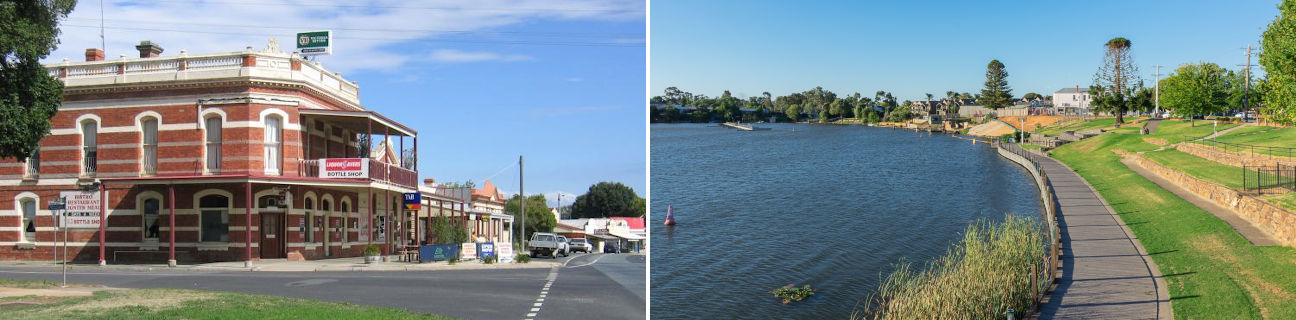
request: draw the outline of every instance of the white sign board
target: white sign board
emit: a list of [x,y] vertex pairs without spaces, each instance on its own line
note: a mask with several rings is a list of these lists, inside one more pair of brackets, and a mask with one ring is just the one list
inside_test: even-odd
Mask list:
[[476,243],[465,243],[461,245],[461,251],[460,255],[459,260],[471,260],[477,258],[477,254]]
[[496,242],[495,244],[496,256],[499,262],[512,262],[514,259],[514,255],[513,250],[510,243],[506,242]]
[[65,221],[61,224],[67,228],[90,229],[95,229],[99,228],[101,220],[100,213],[102,201],[99,191],[64,191],[59,194],[66,199],[66,205],[64,213]]
[[320,160],[319,178],[369,178],[369,158],[327,158]]

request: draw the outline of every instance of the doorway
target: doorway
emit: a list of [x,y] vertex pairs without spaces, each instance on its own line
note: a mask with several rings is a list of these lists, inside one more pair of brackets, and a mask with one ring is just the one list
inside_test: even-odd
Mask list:
[[283,213],[277,213],[261,212],[261,241],[260,245],[261,251],[261,258],[266,259],[272,259],[285,258],[282,233],[283,235]]

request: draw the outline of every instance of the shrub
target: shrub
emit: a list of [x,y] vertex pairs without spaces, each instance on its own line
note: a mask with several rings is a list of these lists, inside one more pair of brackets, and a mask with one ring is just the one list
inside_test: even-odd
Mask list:
[[913,268],[911,264],[903,262],[882,282],[876,292],[867,299],[863,310],[855,310],[851,319],[879,319],[900,318],[933,319],[967,318],[984,319],[1001,318],[1006,309],[1029,310],[1036,302],[1034,294],[1039,288],[1031,288],[1032,278],[1042,274],[1032,274],[1033,266],[1038,266],[1045,252],[1044,230],[1036,220],[1008,215],[1002,223],[994,224],[983,221],[968,227],[962,240],[949,249],[945,255],[929,263],[921,270]]
[[515,257],[515,261],[519,263],[529,263],[530,259],[530,255],[526,254],[520,253]]
[[457,258],[451,258],[447,260],[448,262],[448,264],[453,265],[458,264],[456,263],[460,260]]
[[369,245],[363,250],[363,254],[367,256],[373,256],[380,255],[381,253],[381,248],[377,245]]
[[482,259],[483,263],[488,264],[492,264],[496,262],[498,258],[493,256],[489,256],[491,257],[485,257]]

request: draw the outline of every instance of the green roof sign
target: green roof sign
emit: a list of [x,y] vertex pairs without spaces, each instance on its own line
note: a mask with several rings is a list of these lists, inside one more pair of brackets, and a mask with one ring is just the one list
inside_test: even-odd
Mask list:
[[319,55],[326,55],[331,54],[331,31],[313,31],[307,32],[297,33],[297,49],[300,54],[304,56]]

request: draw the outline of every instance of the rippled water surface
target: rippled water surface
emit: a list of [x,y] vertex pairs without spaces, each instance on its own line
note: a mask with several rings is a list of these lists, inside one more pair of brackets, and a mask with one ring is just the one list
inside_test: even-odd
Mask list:
[[[922,263],[942,254],[968,224],[982,218],[1001,220],[1004,213],[1037,216],[1042,209],[1034,185],[1025,169],[998,156],[990,147],[946,136],[927,136],[911,131],[870,127],[791,124],[764,124],[770,131],[743,132],[699,124],[655,124],[651,126],[651,314],[654,319],[845,319],[875,287],[885,271],[901,259]],[[806,301],[785,305],[766,292],[781,286],[810,284],[819,291]],[[662,227],[668,205],[674,205],[677,227]]]

